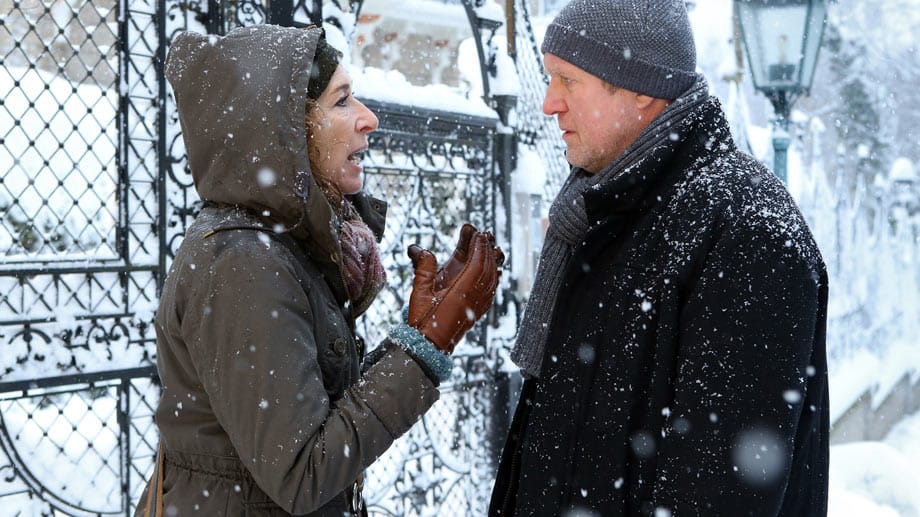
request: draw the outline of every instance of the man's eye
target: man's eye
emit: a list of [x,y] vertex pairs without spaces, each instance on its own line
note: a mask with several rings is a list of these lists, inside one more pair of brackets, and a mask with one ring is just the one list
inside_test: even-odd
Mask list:
[[552,75],[551,76],[551,80],[557,80],[563,85],[567,87],[567,86],[571,85],[574,81],[570,78],[566,76],[564,76],[560,74],[554,74]]

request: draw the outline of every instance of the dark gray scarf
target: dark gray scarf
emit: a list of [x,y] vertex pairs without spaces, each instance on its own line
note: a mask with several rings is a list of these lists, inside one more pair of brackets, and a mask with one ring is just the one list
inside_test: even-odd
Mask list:
[[526,374],[539,377],[545,350],[548,329],[566,268],[574,253],[575,247],[582,242],[590,227],[586,213],[583,194],[587,189],[623,174],[642,160],[654,147],[669,142],[672,133],[671,129],[696,108],[708,99],[708,86],[704,78],[700,77],[695,84],[657,116],[624,152],[599,173],[592,175],[579,168],[574,168],[551,206],[549,213],[549,223],[533,287],[528,300],[511,358]]

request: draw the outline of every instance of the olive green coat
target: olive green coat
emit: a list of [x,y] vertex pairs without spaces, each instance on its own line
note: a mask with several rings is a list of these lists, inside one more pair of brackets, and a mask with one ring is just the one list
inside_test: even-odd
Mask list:
[[[343,515],[354,480],[438,399],[438,389],[418,363],[400,348],[386,342],[376,360],[361,374],[360,352],[347,307],[335,215],[309,174],[304,123],[308,75],[319,31],[262,26],[238,29],[221,38],[182,33],[173,42],[166,68],[177,102],[194,184],[206,205],[188,230],[165,281],[156,320],[158,368],[164,391],[155,416],[165,450],[164,504],[178,515]],[[354,201],[379,238],[386,205],[359,194]]]

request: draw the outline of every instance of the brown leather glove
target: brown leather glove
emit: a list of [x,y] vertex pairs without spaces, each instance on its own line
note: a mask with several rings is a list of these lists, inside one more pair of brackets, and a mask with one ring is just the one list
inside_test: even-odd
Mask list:
[[[494,236],[488,232],[477,232],[473,227],[471,232],[464,225],[457,248],[445,267],[439,270],[434,256],[430,251],[410,246],[409,254],[415,268],[415,280],[409,303],[408,325],[414,327],[440,350],[448,354],[452,353],[456,344],[491,305],[500,277],[500,268],[504,261],[504,254],[495,244]],[[458,263],[450,264],[455,258]]]
[[[438,271],[435,280],[435,290],[439,291],[451,283],[465,266],[468,259],[469,247],[470,242],[474,234],[478,232],[477,228],[470,223],[465,223],[462,227],[459,234],[458,242],[454,251],[451,256]],[[413,263],[416,264],[416,257],[424,250],[419,246],[414,244],[409,246],[408,250],[408,254]]]

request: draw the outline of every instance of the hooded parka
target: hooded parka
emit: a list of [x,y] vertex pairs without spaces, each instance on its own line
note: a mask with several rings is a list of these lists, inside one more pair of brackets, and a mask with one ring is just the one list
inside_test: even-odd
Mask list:
[[[223,37],[181,33],[173,41],[165,69],[175,95],[192,176],[205,206],[184,236],[165,282],[156,319],[158,369],[163,389],[156,416],[165,455],[164,506],[169,515],[282,515],[341,516],[350,510],[350,495],[359,476],[439,398],[434,379],[400,347],[385,342],[360,371],[361,349],[348,307],[338,235],[339,221],[310,174],[305,123],[307,83],[320,30],[256,26],[234,30]],[[351,199],[379,240],[385,209],[384,203],[360,194]]]
[[584,199],[591,228],[567,266],[551,320],[541,374],[525,381],[493,489],[490,516],[596,515],[601,516],[808,516],[827,515],[828,395],[825,337],[828,280],[822,259],[803,217],[780,182],[766,168],[735,148],[719,103],[711,97],[666,131],[671,133],[631,168],[586,191]]

